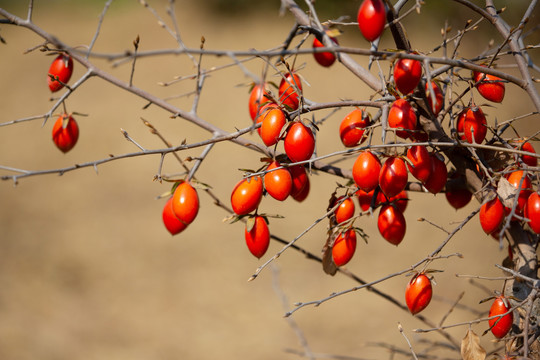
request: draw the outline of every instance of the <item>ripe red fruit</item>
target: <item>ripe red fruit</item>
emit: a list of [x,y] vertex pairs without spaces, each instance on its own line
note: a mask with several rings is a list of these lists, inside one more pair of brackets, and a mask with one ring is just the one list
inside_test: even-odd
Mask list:
[[176,217],[173,211],[172,205],[174,200],[170,197],[167,201],[162,211],[162,218],[164,225],[171,235],[175,235],[181,232],[187,228],[187,224],[186,224]]
[[479,213],[480,223],[482,228],[486,234],[490,234],[499,229],[499,228],[503,221],[505,213],[504,207],[498,197],[497,197],[483,204],[480,209],[480,215]]
[[433,169],[432,160],[429,152],[425,146],[421,145],[416,145],[409,148],[407,152],[407,157],[410,162],[407,163],[408,169],[413,176],[420,181],[423,182],[427,181],[431,174]]
[[450,205],[457,210],[467,205],[471,200],[473,194],[465,187],[464,183],[455,180],[460,179],[458,174],[454,173],[451,177],[455,181],[449,181],[446,186],[445,196]]
[[276,144],[279,140],[281,132],[283,127],[286,123],[286,118],[284,112],[278,107],[268,107],[259,117],[257,121],[261,121],[262,123],[261,127],[258,129],[262,140],[266,146],[271,146]]
[[408,198],[408,194],[406,190],[403,190],[397,195],[393,197],[388,200],[392,205],[392,203],[403,213],[404,213],[407,207],[409,199]]
[[[518,141],[513,141],[511,142],[516,148],[520,150],[525,151],[536,154],[534,147],[528,142],[523,142],[523,140],[516,140]],[[536,167],[538,163],[538,159],[536,157],[528,155],[518,155],[520,156],[522,161],[529,166]]]
[[249,112],[252,120],[255,121],[262,107],[267,103],[271,102],[269,94],[265,88],[267,84],[257,84],[253,86],[251,91],[248,103]]
[[188,225],[193,222],[197,215],[199,210],[199,201],[197,193],[195,189],[187,182],[183,180],[176,188],[173,195],[172,200],[172,205],[173,211],[176,217],[181,221]]
[[505,93],[505,85],[502,79],[496,76],[479,72],[474,71],[473,76],[474,82],[477,83],[476,87],[481,96],[488,100],[496,103],[500,103],[503,101]]
[[386,23],[386,12],[384,4],[382,0],[364,0],[359,9],[357,16],[358,25],[361,32],[365,39],[371,42],[379,38],[383,31]]
[[431,82],[431,87],[435,96],[435,104],[433,104],[431,92],[428,83],[426,83],[425,90],[426,95],[427,103],[432,112],[437,116],[442,109],[444,104],[444,97],[440,88],[438,84],[434,81]]
[[412,315],[414,315],[420,312],[426,308],[429,304],[431,300],[432,296],[432,285],[430,280],[424,273],[420,273],[413,277],[407,285],[406,289],[405,294],[406,303]]
[[378,227],[379,231],[383,238],[392,244],[396,246],[400,244],[404,237],[406,230],[406,222],[402,212],[395,206],[391,205],[384,205],[381,209],[378,218]]
[[431,193],[436,194],[440,192],[444,187],[446,183],[447,177],[448,172],[444,161],[440,160],[438,156],[434,154],[431,154],[432,168],[432,172],[428,179],[423,183],[424,187]]
[[302,83],[300,77],[296,74],[287,73],[280,83],[278,93],[280,102],[292,111],[298,109],[300,95],[302,91]]
[[292,178],[292,187],[290,195],[294,198],[298,197],[303,191],[306,186],[310,187],[309,186],[309,179],[306,171],[304,165],[296,165],[288,168]]
[[400,158],[396,157],[388,157],[382,167],[379,174],[379,185],[383,193],[389,198],[391,198],[397,195],[404,190],[407,184],[408,176],[407,168],[404,161]]
[[[510,330],[512,326],[513,322],[513,313],[511,312],[506,315],[495,318],[489,320],[490,329],[494,336],[500,339],[504,337]],[[509,307],[508,300],[503,296],[498,296],[494,301],[490,309],[489,313],[489,317],[500,315],[504,314],[510,310],[510,305]]]
[[270,236],[269,229],[266,221],[264,217],[260,216],[256,216],[253,220],[253,223],[247,222],[245,230],[245,238],[246,244],[249,250],[255,257],[260,258],[265,254],[269,246]]
[[47,78],[48,85],[51,92],[57,92],[65,86],[62,84],[67,84],[71,77],[73,70],[73,60],[69,55],[65,54],[59,54],[55,59],[50,66]]
[[463,130],[466,142],[473,143],[473,132],[474,134],[474,142],[478,144],[482,143],[487,133],[487,124],[485,116],[483,112],[480,107],[471,107],[466,110],[465,117],[463,121]]
[[422,67],[420,62],[416,60],[410,59],[399,59],[394,66],[394,80],[397,88],[402,94],[406,95],[413,92],[418,85],[420,81],[422,74]]
[[[330,52],[314,52],[313,55],[315,59],[321,66],[325,67],[329,67],[334,63],[336,59],[336,55],[334,53]],[[315,48],[313,49],[318,48],[325,47],[323,43],[319,40],[316,38],[314,38],[312,47]],[[338,42],[337,39],[331,37],[331,39],[337,46]]]
[[407,139],[411,134],[411,132],[405,130],[415,130],[417,126],[417,118],[413,108],[405,99],[397,99],[392,105],[388,115],[388,125],[392,128],[406,129],[396,131],[396,135],[402,138]]
[[[353,201],[351,197],[344,199],[342,203],[338,206],[334,212],[336,223],[340,224],[350,219],[354,216],[355,208],[354,202]],[[338,198],[336,202],[336,203],[342,200],[345,197],[341,196],[343,197]]]
[[465,141],[464,128],[464,123],[468,108],[466,108],[459,114],[458,119],[456,125],[457,138],[462,141]]
[[254,177],[243,179],[236,184],[231,194],[231,204],[234,212],[238,215],[245,215],[255,210],[258,206],[262,198],[263,188],[262,179],[258,176],[254,176]]
[[524,216],[530,220],[528,223],[530,227],[535,233],[540,234],[540,196],[537,192],[533,192],[529,196],[525,207]]
[[52,132],[52,139],[55,144],[61,151],[65,153],[72,149],[76,145],[79,135],[79,129],[77,124],[74,118],[70,115],[66,114],[62,114],[56,121],[53,127]]
[[315,139],[311,130],[302,123],[300,122],[294,122],[287,131],[287,135],[285,136],[284,145],[285,152],[292,162],[298,162],[310,159],[315,149]]
[[381,168],[381,164],[378,158],[374,154],[369,151],[364,151],[359,154],[353,166],[352,173],[354,181],[359,188],[367,192],[374,190],[379,184],[379,175]]
[[518,189],[522,178],[523,178],[521,185],[521,189],[519,193],[517,201],[518,201],[515,211],[517,215],[522,215],[526,203],[528,198],[531,193],[531,189],[532,185],[531,180],[529,176],[524,174],[524,171],[518,170],[511,173],[507,175],[507,179],[514,188]]
[[346,264],[350,261],[354,254],[356,247],[357,242],[356,233],[353,229],[349,229],[339,234],[334,243],[332,250],[332,254],[334,262],[336,266],[340,267]]
[[[372,191],[367,192],[361,189],[360,189],[356,191],[356,192],[357,197],[360,207],[363,212],[368,211],[371,206],[371,205],[375,190],[370,190]],[[378,199],[376,199],[374,206],[375,208],[378,204]]]
[[291,196],[295,201],[299,202],[303,202],[306,199],[309,194],[310,190],[310,185],[309,178],[307,178],[307,182],[306,183],[300,192],[292,194],[291,192]]
[[342,121],[340,125],[339,131],[341,140],[344,146],[349,147],[354,147],[364,142],[366,138],[364,135],[364,128],[370,125],[370,119],[368,115],[364,116],[363,111],[359,109],[355,109],[346,116]]
[[[264,184],[267,191],[272,197],[280,201],[284,201],[291,193],[293,183],[291,175],[288,169],[283,168],[269,172],[264,175]],[[278,161],[274,161],[268,166],[267,170],[271,170],[281,166]]]

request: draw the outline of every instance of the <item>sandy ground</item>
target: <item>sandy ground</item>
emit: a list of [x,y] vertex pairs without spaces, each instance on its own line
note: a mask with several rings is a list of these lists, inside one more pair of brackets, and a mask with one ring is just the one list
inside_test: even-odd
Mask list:
[[[0,359],[81,359],[298,359],[289,350],[302,351],[301,338],[314,353],[340,355],[363,359],[389,358],[389,349],[375,343],[392,344],[406,350],[408,345],[398,331],[399,322],[417,350],[424,349],[421,340],[443,341],[437,334],[415,335],[411,329],[427,326],[378,296],[363,290],[342,296],[318,307],[305,307],[288,320],[282,316],[296,302],[315,300],[358,285],[344,276],[325,276],[320,265],[289,249],[253,282],[246,281],[259,266],[282,247],[272,242],[268,254],[258,262],[245,248],[242,225],[222,223],[226,213],[213,205],[211,198],[202,193],[198,219],[181,235],[171,238],[161,223],[162,200],[155,199],[170,187],[152,180],[159,167],[159,155],[115,161],[98,167],[98,175],[91,167],[64,174],[23,178],[17,186],[7,180],[0,183]],[[121,135],[121,127],[142,146],[153,149],[164,147],[141,122],[141,116],[152,123],[173,143],[199,141],[208,135],[195,127],[154,107],[142,110],[146,102],[95,77],[67,100],[68,110],[89,115],[76,117],[82,130],[78,145],[66,155],[57,150],[49,137],[53,122],[31,121],[0,128],[0,165],[35,170],[59,168],[139,150]],[[445,233],[417,220],[420,216],[451,230],[479,205],[473,203],[456,213],[441,195],[413,194],[406,215],[408,223],[407,237],[399,247],[390,246],[378,235],[375,217],[364,217],[357,222],[370,236],[368,245],[359,241],[357,253],[347,268],[368,282],[405,269],[422,258],[444,241]],[[0,33],[8,42],[0,47],[0,122],[46,113],[51,105],[45,77],[51,58],[38,51],[23,55],[25,50],[41,43],[39,38],[22,29],[0,25]],[[436,274],[435,300],[423,313],[437,324],[463,291],[462,304],[487,312],[488,304],[477,305],[489,293],[454,274],[500,275],[495,266],[507,254],[483,234],[475,217],[452,241],[442,254],[461,253],[464,258],[450,257],[430,265],[445,272]],[[285,38],[293,21],[292,16],[278,17],[277,9],[243,19],[226,19],[197,10],[179,1],[177,15],[185,44],[197,48],[202,34],[208,49],[262,49],[276,46]],[[129,48],[137,35],[141,37],[141,50],[175,47],[175,40],[158,25],[154,15],[137,5],[112,6],[106,17],[94,51],[117,53]],[[229,132],[249,125],[246,84],[252,81],[236,67],[213,73],[205,83],[198,114]],[[324,174],[314,174],[311,196],[302,204],[264,199],[261,210],[286,216],[271,222],[271,231],[288,240],[293,239],[323,214],[335,183],[346,181]],[[53,9],[36,2],[35,23],[71,45],[88,44],[93,36],[102,7],[69,3]],[[227,203],[231,188],[242,175],[237,169],[258,167],[260,155],[231,144],[218,144],[196,175]],[[318,67],[309,55],[297,60],[305,64],[306,96],[315,101],[334,101],[342,98],[365,99],[370,95],[368,88],[338,65],[329,70]],[[186,57],[169,56],[138,60],[133,84],[164,98],[193,91],[194,83],[189,80],[166,88],[156,84],[196,72]],[[513,106],[488,109],[489,121],[502,120],[531,111],[519,89],[509,86],[508,96]],[[348,109],[342,109],[325,123],[317,141],[319,155],[341,149],[336,126]],[[297,243],[318,255],[325,239],[326,222],[322,222]],[[402,301],[407,278],[399,276],[378,285],[379,289]],[[115,68],[103,60],[91,59],[113,75],[127,81],[130,71],[128,63]],[[446,320],[448,324],[473,319],[481,315],[457,307]],[[355,30],[349,28],[341,43],[365,46]],[[167,157],[163,172],[169,174],[182,171],[172,157]],[[251,72],[260,76],[263,65],[259,60],[245,64]],[[225,64],[229,60],[204,57],[203,67]],[[169,101],[190,110],[192,96]],[[499,282],[482,281],[481,285],[490,291],[502,288]],[[155,2],[156,11],[168,21],[163,2]],[[463,338],[465,327],[449,330],[456,339]],[[488,327],[485,323],[472,327],[479,335]],[[490,334],[481,339],[484,346],[492,349]],[[77,63],[73,80],[85,73]],[[433,36],[437,36],[440,25],[433,25]],[[180,156],[198,156],[197,150]],[[522,131],[531,122],[521,121]],[[413,18],[410,31],[417,30]]]

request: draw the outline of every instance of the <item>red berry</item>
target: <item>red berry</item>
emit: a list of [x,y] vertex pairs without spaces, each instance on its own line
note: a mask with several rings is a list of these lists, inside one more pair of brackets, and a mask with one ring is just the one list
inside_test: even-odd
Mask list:
[[298,162],[308,160],[311,158],[315,148],[315,140],[312,131],[301,122],[294,122],[288,130],[284,142],[284,148],[287,155],[292,162]]
[[461,182],[457,180],[463,179],[455,172],[451,177],[454,181],[449,181],[446,186],[445,196],[450,205],[457,210],[466,206],[471,200],[473,195],[465,186],[464,181]]
[[473,143],[473,133],[474,135],[474,142],[477,144],[481,144],[484,140],[487,133],[487,124],[485,116],[483,112],[480,107],[473,107],[467,109],[463,123],[463,130],[466,142]]
[[67,84],[71,77],[73,70],[73,60],[69,55],[65,54],[59,54],[55,59],[50,66],[47,79],[49,88],[51,92],[57,92],[65,86],[62,84]]
[[334,262],[336,266],[340,267],[346,264],[350,261],[354,254],[356,247],[357,242],[356,233],[353,229],[349,229],[339,234],[334,243],[332,250],[332,254]]
[[[489,324],[491,331],[495,337],[499,338],[503,338],[510,330],[512,326],[513,322],[513,313],[511,312],[506,315],[497,317],[489,320]],[[503,296],[498,296],[494,301],[490,309],[489,313],[489,317],[500,315],[504,314],[509,311],[510,307],[507,302],[508,300]]]
[[176,188],[173,195],[172,200],[172,205],[173,211],[177,218],[183,222],[187,225],[193,222],[197,215],[199,210],[199,201],[197,193],[195,189],[187,182],[183,180]]
[[379,175],[381,168],[381,164],[378,158],[374,154],[369,151],[364,151],[359,154],[354,164],[352,172],[353,178],[357,186],[364,191],[369,192],[373,190],[378,186],[379,182]]
[[406,230],[406,222],[402,212],[395,206],[391,205],[384,205],[381,209],[378,218],[378,227],[379,231],[383,238],[392,244],[396,246],[400,244],[404,237]]
[[383,31],[386,23],[386,12],[384,4],[382,0],[364,0],[359,9],[357,16],[358,25],[361,32],[365,39],[371,42],[379,38]]
[[261,137],[266,146],[271,146],[275,144],[279,141],[281,133],[283,127],[286,123],[286,118],[284,112],[278,107],[268,107],[259,117],[257,121],[261,121],[262,123],[261,127],[258,129]]
[[406,95],[413,92],[418,85],[420,81],[422,74],[422,67],[420,62],[416,60],[408,59],[400,59],[395,63],[394,70],[394,80],[397,88],[402,94]]
[[[355,208],[354,202],[353,201],[351,197],[344,199],[334,212],[336,223],[340,224],[350,219],[354,216]],[[342,200],[344,197],[342,196],[336,200],[336,203]]]
[[364,116],[363,111],[359,109],[355,109],[345,117],[342,121],[340,125],[339,131],[341,140],[344,146],[349,147],[354,147],[364,142],[366,138],[364,135],[364,128],[370,125],[370,119],[368,115]]
[[305,185],[300,192],[293,194],[291,194],[291,196],[294,200],[298,202],[302,202],[306,199],[309,194],[310,190],[310,185],[309,178],[307,178],[307,181]]
[[[291,196],[296,199],[303,192],[305,187],[309,187],[309,179],[306,171],[304,165],[296,165],[288,168],[291,175],[292,181]],[[309,188],[308,191],[309,193]]]
[[56,121],[53,127],[52,132],[52,139],[55,144],[61,151],[65,153],[69,151],[76,145],[79,135],[79,129],[77,124],[74,118],[70,115],[66,114],[62,114]]
[[426,83],[425,90],[426,95],[427,103],[429,107],[436,117],[442,109],[444,104],[444,97],[440,88],[438,84],[434,81],[431,82],[431,87],[435,96],[435,104],[433,105],[432,97],[431,92],[429,89],[429,87],[428,83]]
[[[313,55],[315,59],[321,66],[326,67],[330,67],[336,60],[336,56],[334,53],[330,52],[314,52]],[[323,43],[319,40],[316,38],[314,38],[312,47],[315,48],[313,49],[318,48],[325,47]],[[337,39],[331,37],[331,39],[337,46],[338,42]]]
[[423,183],[425,188],[431,193],[436,194],[440,192],[444,187],[446,183],[447,179],[447,169],[444,161],[440,160],[436,154],[432,154],[430,155],[432,162],[432,170],[431,174],[427,180]]
[[406,303],[412,315],[414,315],[420,312],[426,308],[429,304],[431,300],[432,296],[432,285],[430,280],[424,273],[420,273],[413,277],[407,285],[405,295]]
[[407,157],[410,162],[407,163],[408,169],[413,176],[420,181],[423,182],[427,181],[431,174],[433,169],[432,158],[431,160],[430,154],[426,147],[422,145],[415,145],[408,149],[407,153]]
[[245,215],[257,209],[262,198],[263,190],[262,179],[258,176],[254,176],[254,177],[243,179],[236,184],[231,194],[231,204],[234,212],[238,215]]
[[267,84],[257,84],[253,86],[250,95],[248,105],[250,115],[252,120],[255,121],[262,107],[266,104],[271,102],[269,94],[265,88]]
[[526,203],[528,198],[531,193],[532,184],[529,176],[524,174],[524,171],[518,170],[511,173],[507,175],[507,179],[512,186],[516,189],[518,189],[521,181],[521,189],[519,192],[517,200],[517,204],[515,212],[518,215],[522,215]]
[[265,254],[269,246],[270,236],[269,230],[265,219],[261,216],[256,216],[253,221],[251,228],[247,224],[245,231],[245,238],[246,244],[249,250],[255,257],[260,258]]
[[162,213],[162,218],[164,225],[171,235],[175,235],[181,232],[187,228],[187,224],[186,224],[176,217],[175,213],[174,215],[172,204],[174,203],[171,196],[167,201],[163,208]]
[[397,195],[404,190],[407,184],[408,176],[407,168],[404,161],[397,157],[388,157],[380,171],[379,176],[379,185],[383,193],[389,198],[391,198]]
[[490,234],[499,229],[503,221],[505,213],[504,207],[498,197],[497,197],[483,204],[480,209],[480,215],[479,213],[480,223],[482,228],[486,234]]
[[[365,212],[366,211],[371,207],[371,205],[375,190],[370,190],[372,191],[367,192],[361,189],[360,189],[356,191],[357,198],[361,209],[361,210]],[[378,204],[378,199],[376,199],[374,206],[375,208]]]
[[274,161],[268,166],[267,170],[272,170],[274,171],[269,172],[264,175],[264,184],[267,191],[272,197],[279,201],[283,201],[290,195],[292,188],[293,183],[291,175],[288,169],[282,168],[277,170],[273,170],[281,166],[278,161]]
[[298,109],[300,95],[302,91],[302,83],[300,77],[296,74],[287,73],[283,79],[281,80],[278,92],[280,102],[284,105],[290,110],[294,110]]
[[528,198],[524,213],[525,217],[530,220],[528,223],[530,227],[535,233],[540,234],[540,195],[536,192],[532,192]]
[[496,103],[500,103],[503,101],[505,93],[505,85],[502,79],[496,76],[479,72],[474,71],[473,74],[474,82],[477,83],[476,87],[481,96],[488,100]]
[[405,99],[398,99],[393,103],[388,115],[388,125],[392,128],[401,129],[405,129],[396,131],[396,135],[404,139],[408,138],[411,134],[411,132],[406,130],[416,130],[417,124],[417,118],[413,108]]

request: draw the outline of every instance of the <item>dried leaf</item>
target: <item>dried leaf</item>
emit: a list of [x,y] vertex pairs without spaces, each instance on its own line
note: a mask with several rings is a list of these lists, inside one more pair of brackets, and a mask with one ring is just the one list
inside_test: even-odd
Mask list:
[[337,273],[337,268],[333,260],[332,253],[332,246],[334,241],[334,237],[337,235],[332,232],[329,235],[323,249],[322,261],[323,269],[325,273],[333,276]]
[[255,217],[249,217],[246,222],[246,230],[247,232],[251,232],[251,231],[255,225]]
[[480,344],[480,340],[477,334],[469,328],[466,335],[463,339],[461,343],[461,355],[463,360],[485,360],[486,356],[486,352],[484,348]]
[[512,185],[505,177],[501,177],[498,183],[497,192],[502,202],[505,207],[512,208],[515,198],[517,194],[517,188]]

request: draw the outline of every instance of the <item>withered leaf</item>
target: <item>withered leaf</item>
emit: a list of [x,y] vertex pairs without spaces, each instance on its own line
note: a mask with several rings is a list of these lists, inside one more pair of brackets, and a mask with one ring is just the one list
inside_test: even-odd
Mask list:
[[469,328],[466,334],[461,343],[461,355],[463,360],[485,360],[486,356],[486,352],[484,348],[480,344],[480,340],[477,334]]

